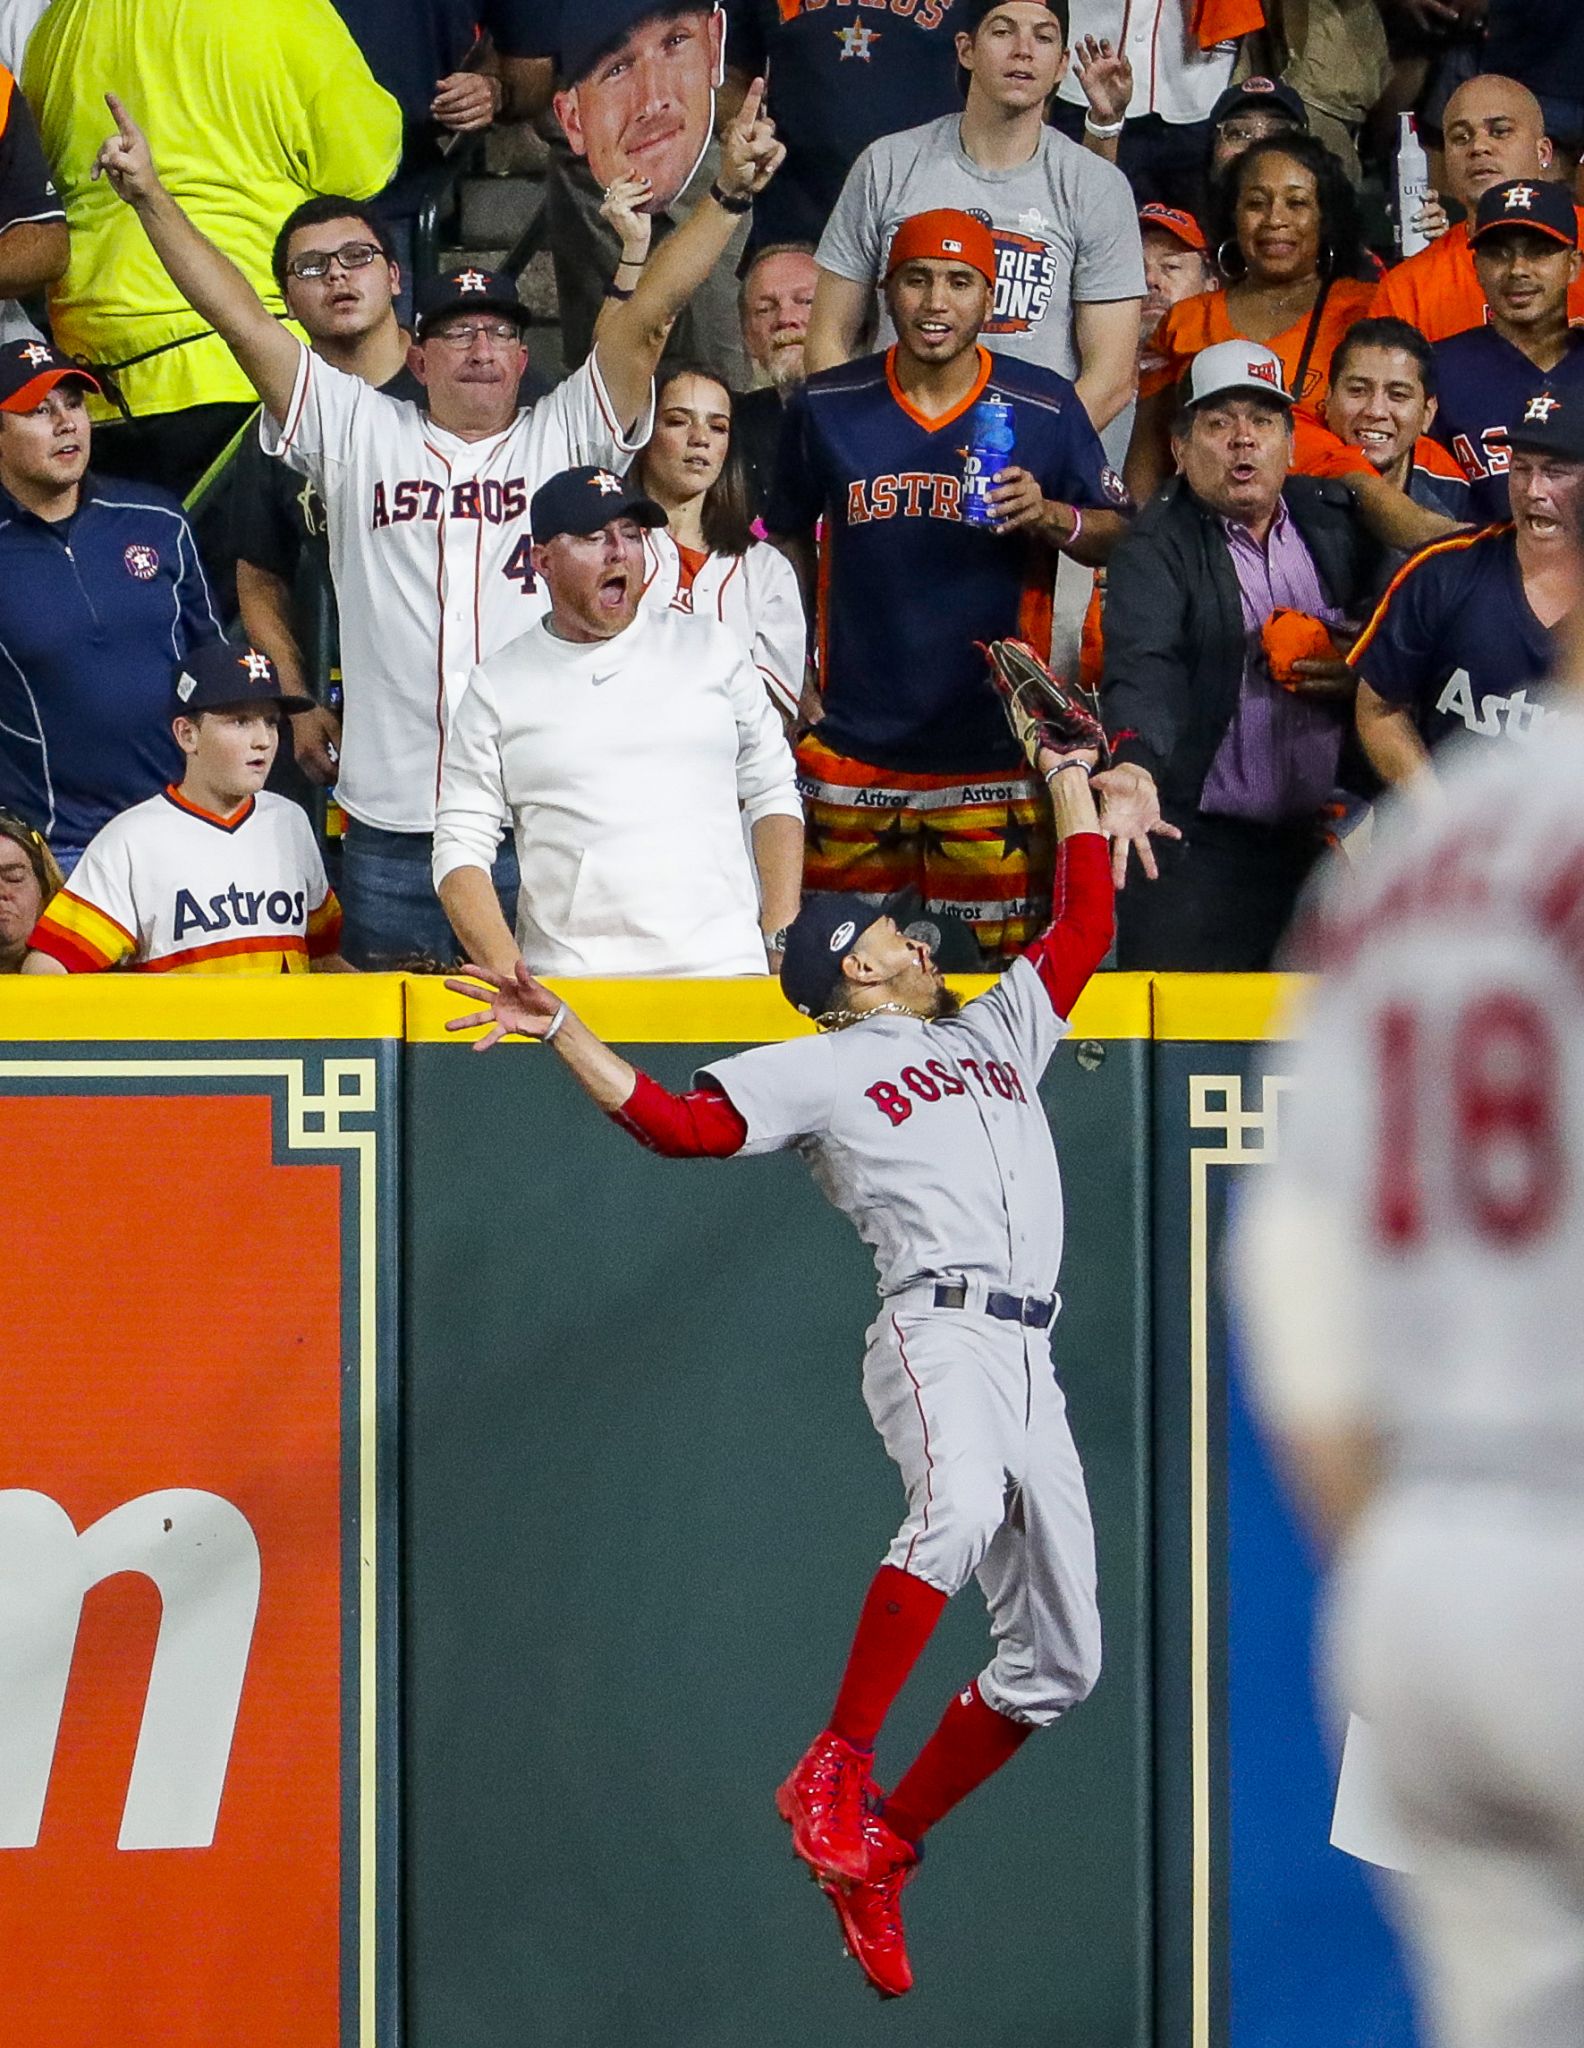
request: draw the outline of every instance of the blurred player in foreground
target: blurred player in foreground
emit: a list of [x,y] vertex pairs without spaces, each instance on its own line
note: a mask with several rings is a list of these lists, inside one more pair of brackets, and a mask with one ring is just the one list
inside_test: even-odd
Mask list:
[[[715,1062],[677,1097],[614,1053],[524,967],[446,984],[491,1006],[448,1027],[489,1024],[481,1050],[514,1032],[550,1043],[598,1106],[640,1141],[670,1157],[753,1155],[794,1148],[875,1252],[882,1301],[864,1359],[864,1400],[908,1491],[908,1514],[869,1589],[829,1723],[776,1794],[795,1847],[835,1906],[849,1949],[881,1995],[899,1996],[912,1986],[899,1905],[926,1832],[1045,1726],[1089,1694],[1101,1662],[1093,1536],[1083,1475],[1049,1354],[1062,1240],[1062,1198],[1055,1151],[1037,1086],[1080,992],[1111,942],[1112,895],[1107,848],[1088,783],[1095,750],[1028,748],[1050,789],[1057,837],[1056,919],[989,990],[959,1009],[926,947],[853,895],[810,896],[788,934],[780,981],[790,1001],[827,1027],[821,1035],[764,1046]],[[996,1650],[986,1669],[956,1694],[917,1759],[887,1798],[873,1782],[873,1743],[948,1600],[976,1574],[990,1607]]]
[[1286,1099],[1279,1159],[1260,1174],[1238,1236],[1236,1271],[1251,1327],[1257,1393],[1301,1495],[1326,1538],[1338,1542],[1327,1663],[1333,1705],[1368,1722],[1379,1745],[1389,1799],[1418,1865],[1395,1892],[1435,2048],[1576,2048],[1584,2038],[1584,1160],[1584,645],[1575,616],[1558,713],[1539,744],[1452,748],[1439,766],[1439,799],[1385,810],[1367,864],[1350,875],[1336,863],[1302,931],[1296,964],[1319,969],[1295,1089]]

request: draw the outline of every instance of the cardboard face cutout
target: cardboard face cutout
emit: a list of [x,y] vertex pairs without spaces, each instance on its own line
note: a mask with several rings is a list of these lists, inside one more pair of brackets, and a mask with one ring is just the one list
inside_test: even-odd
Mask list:
[[585,157],[596,180],[605,188],[623,176],[645,176],[652,182],[646,212],[664,211],[685,187],[700,164],[714,129],[714,94],[724,75],[725,19],[719,6],[673,7],[633,18],[634,8],[620,0],[582,0],[596,21],[608,13],[612,26],[603,51],[554,99],[554,109],[574,153]]

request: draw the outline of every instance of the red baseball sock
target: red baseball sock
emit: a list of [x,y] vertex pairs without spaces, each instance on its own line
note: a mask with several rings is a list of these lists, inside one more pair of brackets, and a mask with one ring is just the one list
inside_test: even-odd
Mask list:
[[906,1839],[916,1842],[958,1803],[1010,1759],[1034,1730],[1029,1724],[1018,1722],[985,1704],[976,1682],[954,1696],[918,1757],[883,1805],[885,1821]]
[[946,1604],[947,1595],[920,1579],[886,1564],[879,1569],[867,1593],[829,1726],[833,1732],[858,1749],[871,1749],[887,1712],[904,1684]]

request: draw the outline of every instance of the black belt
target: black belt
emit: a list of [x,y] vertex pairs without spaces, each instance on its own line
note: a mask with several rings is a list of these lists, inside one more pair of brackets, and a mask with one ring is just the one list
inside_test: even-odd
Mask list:
[[[1022,1297],[1000,1290],[990,1290],[985,1297],[982,1312],[994,1318],[1040,1329],[1048,1328],[1055,1314],[1055,1300],[1049,1297]],[[962,1309],[967,1305],[968,1290],[964,1282],[936,1284],[933,1304],[938,1308]]]

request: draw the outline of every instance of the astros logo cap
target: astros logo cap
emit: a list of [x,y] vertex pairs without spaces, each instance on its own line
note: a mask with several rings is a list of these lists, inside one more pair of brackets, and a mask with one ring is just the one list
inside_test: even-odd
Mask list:
[[1509,427],[1507,439],[1509,448],[1543,455],[1570,462],[1584,462],[1584,401],[1574,394],[1562,395],[1543,389],[1529,398]]
[[1537,178],[1512,181],[1488,190],[1480,200],[1470,242],[1476,244],[1490,234],[1506,229],[1524,228],[1569,247],[1578,246],[1577,214],[1569,188],[1551,181]]
[[437,322],[453,314],[498,314],[512,319],[521,327],[528,316],[519,298],[514,280],[508,274],[466,265],[427,279],[419,286],[416,333],[420,342]]
[[17,413],[30,412],[41,403],[50,390],[64,381],[73,380],[97,393],[102,389],[95,377],[58,350],[35,337],[25,337],[0,346],[0,410]]
[[993,288],[996,277],[995,243],[988,227],[965,212],[950,208],[937,208],[910,216],[898,226],[887,259],[886,278],[905,262],[927,259],[962,262],[979,271]]
[[233,710],[272,703],[291,713],[315,708],[313,698],[283,690],[273,662],[258,649],[217,640],[190,650],[177,665],[172,686],[171,715],[190,717],[201,711]]

